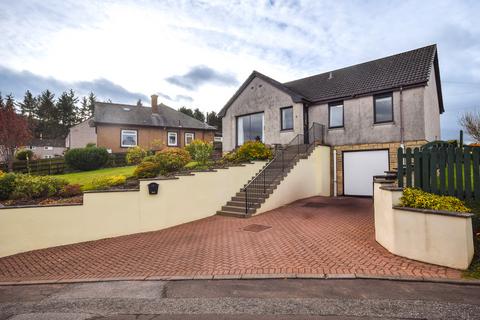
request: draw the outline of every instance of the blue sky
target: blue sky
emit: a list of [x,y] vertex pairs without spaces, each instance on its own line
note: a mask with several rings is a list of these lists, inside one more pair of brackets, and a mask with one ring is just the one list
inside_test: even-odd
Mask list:
[[48,87],[56,92],[72,88],[82,95],[93,89],[101,99],[110,99],[115,102],[134,103],[140,98],[147,104],[150,94],[159,93],[161,102],[174,107],[186,106],[199,108],[204,111],[218,111],[254,69],[283,82],[382,57],[434,43],[438,44],[440,67],[446,112],[442,117],[442,134],[445,139],[458,137],[458,117],[462,112],[480,109],[480,1],[234,1],[72,1],[0,0],[0,90],[3,95],[11,92],[19,99],[27,88],[37,93]]

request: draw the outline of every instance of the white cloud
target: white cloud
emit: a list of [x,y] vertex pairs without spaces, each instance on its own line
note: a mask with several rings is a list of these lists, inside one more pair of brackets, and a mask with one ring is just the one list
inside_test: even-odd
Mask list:
[[304,1],[279,1],[274,3],[253,1],[232,2],[224,1],[140,1],[103,2],[89,1],[28,1],[24,0],[0,5],[0,28],[4,39],[0,43],[0,64],[17,71],[26,70],[39,75],[69,82],[88,81],[107,79],[132,92],[140,92],[148,96],[155,91],[173,97],[189,96],[194,100],[173,98],[164,102],[176,107],[186,104],[206,111],[219,110],[235,91],[237,86],[211,83],[193,91],[165,81],[169,77],[186,74],[196,66],[203,65],[221,74],[232,74],[241,82],[255,69],[281,81],[285,81],[373,59],[433,43],[438,43],[447,114],[443,117],[443,126],[450,137],[457,130],[456,117],[459,109],[478,101],[480,94],[471,94],[471,84],[460,88],[470,94],[456,95],[460,89],[447,81],[460,79],[470,83],[480,82],[480,33],[478,20],[479,4],[474,1]]

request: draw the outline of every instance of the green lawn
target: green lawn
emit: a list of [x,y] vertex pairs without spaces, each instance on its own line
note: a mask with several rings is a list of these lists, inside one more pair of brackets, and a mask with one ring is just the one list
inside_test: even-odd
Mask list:
[[84,185],[90,182],[92,179],[100,177],[109,176],[122,175],[127,177],[127,178],[132,176],[135,168],[135,166],[125,166],[127,167],[105,168],[96,170],[63,174],[54,176],[60,178],[67,180],[70,184],[77,184]]

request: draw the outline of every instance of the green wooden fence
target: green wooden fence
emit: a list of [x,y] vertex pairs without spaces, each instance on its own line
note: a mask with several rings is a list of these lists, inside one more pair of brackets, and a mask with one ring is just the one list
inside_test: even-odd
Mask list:
[[410,148],[405,149],[399,148],[397,155],[399,165],[397,178],[399,187],[414,187],[419,188],[425,191],[441,195],[448,195],[455,196],[462,199],[480,199],[480,148],[476,147],[434,146],[428,149]]

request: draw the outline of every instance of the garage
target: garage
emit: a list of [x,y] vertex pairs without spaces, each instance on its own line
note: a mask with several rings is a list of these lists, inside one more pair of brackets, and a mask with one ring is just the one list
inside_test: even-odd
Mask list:
[[373,196],[373,176],[385,174],[383,173],[389,170],[389,154],[388,150],[372,150],[368,151],[343,151],[343,175],[344,195],[353,196]]

